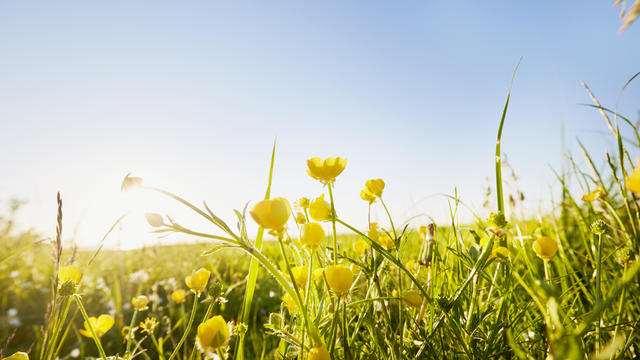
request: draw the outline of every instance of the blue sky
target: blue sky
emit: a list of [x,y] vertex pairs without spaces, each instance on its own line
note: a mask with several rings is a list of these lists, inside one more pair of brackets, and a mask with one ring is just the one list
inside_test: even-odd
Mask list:
[[[320,195],[322,188],[305,174],[305,159],[314,156],[347,156],[349,165],[337,183],[338,211],[360,227],[366,219],[366,205],[357,197],[365,179],[381,177],[387,182],[386,197],[398,221],[422,213],[445,223],[449,206],[440,193],[452,194],[456,186],[462,199],[480,212],[487,177],[492,178],[495,135],[514,65],[524,57],[514,85],[511,105],[504,131],[503,149],[519,177],[519,186],[525,193],[527,211],[534,212],[551,198],[550,189],[557,189],[550,167],[561,168],[563,125],[567,151],[575,152],[575,137],[580,137],[601,160],[604,149],[612,145],[599,114],[578,104],[590,102],[579,82],[584,79],[604,104],[613,107],[622,85],[640,69],[640,23],[618,35],[619,21],[613,1],[519,2],[413,2],[304,2],[124,1],[93,2],[79,1],[0,1],[0,150],[5,160],[0,181],[0,200],[18,197],[29,201],[20,215],[21,226],[32,226],[50,236],[55,228],[55,192],[63,192],[67,238],[77,229],[77,241],[88,246],[96,242],[123,210],[166,212],[190,222],[186,213],[152,197],[135,200],[118,193],[120,180],[131,170],[151,184],[165,187],[195,201],[206,199],[224,218],[232,220],[232,209],[263,197],[271,146],[276,136],[278,143],[274,194],[291,198]],[[119,238],[130,247],[154,242],[140,215],[126,220]],[[620,111],[635,119],[640,97],[640,85],[632,84],[621,98]]]

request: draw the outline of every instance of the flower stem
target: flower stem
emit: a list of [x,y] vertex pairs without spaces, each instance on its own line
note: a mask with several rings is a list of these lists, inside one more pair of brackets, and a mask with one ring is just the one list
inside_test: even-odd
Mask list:
[[127,339],[127,344],[125,354],[129,354],[131,344],[134,339],[134,326],[136,319],[138,311],[134,310],[130,324],[129,329],[129,333]]
[[[602,268],[601,264],[602,262],[602,235],[598,233],[597,263],[596,272],[595,297],[596,307],[599,307],[601,304],[601,276]],[[600,334],[601,320],[600,315],[597,320],[595,332],[596,338],[596,353],[600,353]]]
[[336,214],[332,189],[332,185],[329,183],[327,185],[330,197],[331,205],[331,210],[333,234],[333,244],[334,248],[333,250],[333,254],[334,260],[333,258],[334,265],[337,265],[338,261],[338,247],[337,243],[336,224]]
[[174,350],[173,351],[168,360],[172,360],[177,354],[187,337],[192,325],[194,320],[197,307],[199,294],[195,293],[193,305],[188,324],[178,344]]
[[103,360],[107,359],[106,355],[102,346],[99,338],[96,333],[92,323],[91,322],[82,303],[78,294],[74,294],[73,296],[88,326],[94,340],[101,356]]
[[393,221],[389,211],[385,203],[381,197],[380,200],[380,201],[384,208],[387,215],[388,216],[394,237],[394,241],[396,240],[397,236],[397,235]]

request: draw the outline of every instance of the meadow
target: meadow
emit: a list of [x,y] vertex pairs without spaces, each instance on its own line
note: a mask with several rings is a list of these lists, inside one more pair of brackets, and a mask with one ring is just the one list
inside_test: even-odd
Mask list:
[[[630,359],[640,356],[640,303],[639,253],[640,241],[640,170],[630,156],[640,147],[640,134],[633,121],[604,107],[592,96],[594,110],[599,112],[618,147],[609,154],[592,154],[582,146],[584,169],[571,157],[568,170],[557,175],[564,189],[553,210],[538,217],[519,217],[513,209],[522,201],[521,195],[504,192],[501,140],[502,127],[507,125],[508,97],[499,123],[495,152],[495,184],[487,199],[496,206],[490,216],[470,223],[457,223],[457,212],[466,205],[454,194],[450,197],[451,222],[442,224],[424,223],[412,228],[389,212],[385,223],[370,223],[367,229],[352,227],[334,203],[332,187],[339,185],[347,157],[309,158],[307,175],[317,180],[320,197],[285,199],[270,193],[273,164],[278,155],[274,145],[269,178],[265,180],[265,199],[253,201],[248,208],[236,211],[237,223],[227,224],[200,199],[184,199],[175,193],[146,184],[144,179],[127,175],[122,184],[122,191],[147,191],[171,198],[200,216],[210,232],[195,231],[162,214],[145,214],[151,230],[162,234],[175,233],[202,240],[199,244],[160,246],[127,251],[79,251],[64,247],[60,230],[56,239],[41,239],[38,233],[14,229],[13,214],[20,209],[17,202],[0,222],[0,308],[0,358],[11,359],[253,359],[487,359]],[[384,172],[379,179],[362,179],[361,200],[386,211]],[[248,221],[261,225],[256,234],[246,232]],[[57,217],[62,230],[64,208],[61,204]],[[605,158],[606,167],[595,166]]]

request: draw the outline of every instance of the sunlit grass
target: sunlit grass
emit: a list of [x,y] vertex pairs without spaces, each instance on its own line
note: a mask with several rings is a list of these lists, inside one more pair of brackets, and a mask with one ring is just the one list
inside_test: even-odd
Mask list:
[[[202,240],[199,244],[148,247],[134,250],[77,251],[61,248],[62,206],[58,214],[59,232],[51,247],[32,233],[15,234],[10,217],[2,221],[0,271],[2,313],[0,327],[4,357],[23,350],[32,359],[80,358],[85,357],[137,359],[319,359],[528,358],[535,359],[632,358],[639,355],[640,288],[638,284],[640,232],[640,208],[635,194],[640,191],[640,173],[629,156],[640,144],[625,140],[623,133],[639,134],[633,123],[605,108],[591,95],[617,143],[616,152],[605,154],[606,168],[597,168],[589,151],[582,147],[588,169],[580,169],[571,158],[571,172],[557,174],[564,191],[554,210],[537,218],[520,218],[511,209],[522,200],[503,194],[501,132],[507,117],[508,99],[501,117],[495,152],[496,208],[489,218],[463,224],[455,222],[462,204],[455,194],[450,199],[451,222],[442,224],[422,223],[416,229],[387,210],[383,168],[377,179],[362,179],[361,199],[388,217],[363,229],[350,224],[351,214],[341,212],[333,191],[348,164],[344,157],[315,158],[308,160],[308,173],[324,196],[319,198],[285,199],[270,192],[277,152],[274,145],[264,199],[254,199],[250,207],[238,209],[235,224],[224,223],[215,210],[129,175],[123,181],[123,190],[171,199],[202,220],[196,230],[161,212],[146,215],[149,227],[159,235],[174,234]],[[257,233],[248,233],[249,221],[261,226]]]

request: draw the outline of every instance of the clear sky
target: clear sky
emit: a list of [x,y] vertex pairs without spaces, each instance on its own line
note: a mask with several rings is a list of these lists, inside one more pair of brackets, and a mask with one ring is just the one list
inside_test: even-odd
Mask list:
[[[324,189],[305,174],[305,160],[310,157],[344,156],[349,161],[336,186],[338,213],[360,227],[366,220],[366,205],[358,196],[365,179],[381,177],[388,183],[384,194],[398,223],[412,215],[423,214],[447,221],[447,199],[436,194],[453,194],[455,187],[462,199],[480,212],[486,186],[493,183],[493,155],[496,131],[514,65],[524,57],[516,78],[502,146],[518,176],[528,212],[538,210],[557,188],[551,168],[561,169],[563,123],[567,151],[575,152],[575,137],[580,137],[601,160],[611,140],[598,113],[577,104],[590,102],[579,81],[584,79],[604,104],[613,107],[623,84],[640,69],[640,22],[619,35],[618,9],[611,8],[613,1],[500,1],[332,1],[310,2],[272,1],[221,2],[213,1],[0,1],[0,151],[3,160],[0,175],[0,201],[16,197],[28,201],[19,218],[22,227],[34,227],[49,237],[55,230],[55,193],[61,190],[64,200],[66,239],[74,235],[83,246],[95,244],[124,209],[135,209],[118,235],[123,248],[155,243],[139,211],[166,212],[202,229],[206,228],[175,207],[152,196],[119,194],[120,181],[130,170],[150,183],[172,190],[195,202],[206,200],[224,219],[233,220],[232,210],[263,197],[271,146],[276,136],[278,143],[273,194],[289,197],[318,196]],[[634,118],[640,105],[640,85],[632,84],[621,98],[620,111]]]

